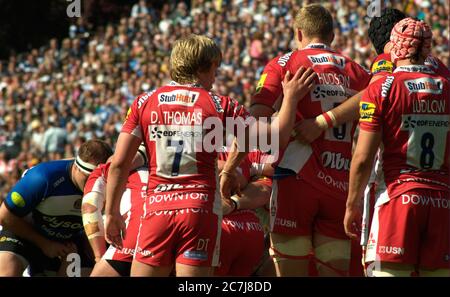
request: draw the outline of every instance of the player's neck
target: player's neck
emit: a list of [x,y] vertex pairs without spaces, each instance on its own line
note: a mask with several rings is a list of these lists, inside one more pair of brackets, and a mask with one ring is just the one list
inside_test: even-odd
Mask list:
[[319,38],[305,38],[300,42],[299,43],[299,49],[302,49],[307,47],[308,45],[313,44],[323,44],[327,46],[328,47],[330,47],[330,44]]
[[72,182],[76,187],[77,188],[81,190],[82,192],[83,190],[78,183],[77,179],[76,178],[76,170],[75,161],[71,166],[70,171],[69,169],[70,177],[70,178]]
[[407,59],[397,60],[396,65],[397,67],[400,66],[419,65],[424,65],[424,60],[425,59],[421,58],[418,60],[413,61],[409,59]]

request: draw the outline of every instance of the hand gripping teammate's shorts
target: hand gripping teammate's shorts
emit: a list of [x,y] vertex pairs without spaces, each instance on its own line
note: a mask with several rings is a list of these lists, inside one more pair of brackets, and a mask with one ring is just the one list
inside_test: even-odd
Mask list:
[[118,261],[127,262],[131,263],[133,259],[140,225],[140,220],[143,213],[143,205],[140,207],[135,207],[131,209],[128,213],[129,219],[126,223],[126,228],[125,237],[123,240],[123,247],[121,250],[117,249],[111,245],[108,248],[102,259],[109,261]]

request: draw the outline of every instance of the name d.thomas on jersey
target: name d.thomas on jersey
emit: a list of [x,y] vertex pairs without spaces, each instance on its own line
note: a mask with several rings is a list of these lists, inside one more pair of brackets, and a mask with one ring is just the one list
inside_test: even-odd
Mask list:
[[[158,113],[154,111],[150,113],[149,129],[150,133],[150,140],[158,140],[164,138],[178,138],[183,139],[183,144],[171,142],[167,146],[183,145],[183,152],[221,152],[223,146],[231,147],[235,134],[239,143],[245,144],[248,142],[250,148],[254,149],[258,146],[260,150],[266,151],[276,156],[279,146],[279,132],[277,122],[272,123],[269,134],[263,129],[258,129],[256,124],[257,120],[251,116],[231,118],[227,118],[225,123],[218,117],[209,117],[202,121],[203,114],[201,109],[195,109],[187,111],[165,111]],[[189,106],[196,102],[198,94],[185,90],[175,90],[168,92],[158,94],[158,105],[170,104],[184,105]],[[137,107],[141,106],[154,92],[150,92],[142,95],[137,99]],[[259,118],[260,125],[266,123],[273,122],[270,118]],[[249,139],[245,139],[245,133],[246,127],[250,127]],[[338,78],[328,78],[331,79],[340,79]]]

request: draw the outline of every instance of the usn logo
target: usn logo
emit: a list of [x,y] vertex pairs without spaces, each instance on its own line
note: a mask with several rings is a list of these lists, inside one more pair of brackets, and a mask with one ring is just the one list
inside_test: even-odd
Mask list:
[[407,88],[408,89],[410,94],[415,93],[423,93],[438,94],[442,94],[443,85],[441,79],[425,78],[418,78],[420,79],[408,80],[404,82],[404,83]]
[[345,58],[338,56],[330,54],[320,54],[318,55],[308,56],[308,59],[315,65],[330,65],[335,66],[342,69],[345,67]]
[[158,96],[158,101],[159,105],[165,104],[170,105],[175,105],[192,106],[195,104],[199,97],[199,92],[191,92],[187,90],[178,90],[176,91],[161,93]]

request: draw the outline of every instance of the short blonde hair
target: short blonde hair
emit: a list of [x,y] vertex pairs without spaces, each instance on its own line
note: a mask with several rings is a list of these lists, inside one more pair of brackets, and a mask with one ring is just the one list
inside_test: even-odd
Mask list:
[[319,4],[311,4],[301,8],[295,17],[294,25],[294,29],[300,29],[306,36],[310,38],[314,37],[322,39],[329,39],[333,31],[333,19],[330,13],[326,8]]
[[174,45],[170,57],[170,75],[173,80],[179,83],[194,83],[197,79],[197,73],[209,70],[214,62],[220,64],[222,56],[220,48],[217,45],[213,40],[205,36],[192,34],[190,36],[177,40]]

